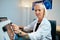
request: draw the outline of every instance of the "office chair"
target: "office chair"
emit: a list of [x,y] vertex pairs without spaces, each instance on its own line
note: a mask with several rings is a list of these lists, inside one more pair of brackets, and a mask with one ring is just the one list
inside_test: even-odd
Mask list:
[[54,20],[49,20],[49,21],[51,24],[51,30],[52,40],[56,40],[56,21]]

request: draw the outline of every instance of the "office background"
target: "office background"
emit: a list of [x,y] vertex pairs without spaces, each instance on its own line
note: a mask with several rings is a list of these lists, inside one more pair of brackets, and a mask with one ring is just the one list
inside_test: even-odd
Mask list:
[[[21,25],[25,26],[31,23],[36,17],[35,16],[34,11],[32,11],[32,6],[31,8],[32,5],[30,4],[34,1],[37,1],[35,0],[0,0],[0,17],[6,17],[12,21],[14,23],[20,26]],[[50,20],[56,20],[57,24],[57,26],[60,26],[60,0],[52,0],[52,9],[47,10],[48,12],[46,14],[46,18]],[[1,36],[1,35],[0,34],[0,36]]]
[[[34,18],[36,18],[34,12],[32,11],[32,8],[30,6],[32,6],[29,3],[31,3],[32,1],[34,1],[34,0],[29,0],[29,1],[28,0],[24,0],[24,1],[23,0],[0,0],[0,18],[2,16],[2,17],[8,17],[10,20],[12,20],[13,23],[16,23],[17,25],[26,25],[32,22]],[[52,0],[52,9],[48,10],[47,16],[46,17],[51,20],[56,20],[57,21],[57,25],[59,25],[60,26],[60,23],[59,22],[60,22],[60,5],[59,4],[60,4],[60,0]],[[21,6],[21,4],[23,5]],[[25,2],[27,2],[25,3]],[[35,0],[36,1],[36,0]],[[22,4],[23,3],[23,4]],[[30,6],[29,5],[30,5]]]

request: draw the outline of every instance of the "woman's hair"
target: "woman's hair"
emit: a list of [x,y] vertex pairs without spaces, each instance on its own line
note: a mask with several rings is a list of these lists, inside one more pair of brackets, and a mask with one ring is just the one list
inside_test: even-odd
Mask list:
[[45,13],[46,16],[47,10],[43,2],[44,1],[35,1],[37,2],[33,2],[33,9],[36,4],[37,4],[41,6],[43,9],[44,7]]

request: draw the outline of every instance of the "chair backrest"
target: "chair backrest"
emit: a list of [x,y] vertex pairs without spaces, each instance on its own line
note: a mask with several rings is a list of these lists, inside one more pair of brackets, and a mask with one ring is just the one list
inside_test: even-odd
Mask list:
[[56,40],[56,21],[54,20],[49,20],[51,24],[51,30],[52,40]]

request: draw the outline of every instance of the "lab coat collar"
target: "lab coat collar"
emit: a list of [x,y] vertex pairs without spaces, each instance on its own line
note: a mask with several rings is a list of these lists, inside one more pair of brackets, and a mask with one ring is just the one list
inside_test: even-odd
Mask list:
[[[36,22],[34,26],[33,32],[35,32],[36,25],[38,21],[38,19],[37,17]],[[41,24],[42,25],[45,19],[44,17],[39,26],[39,28]]]

